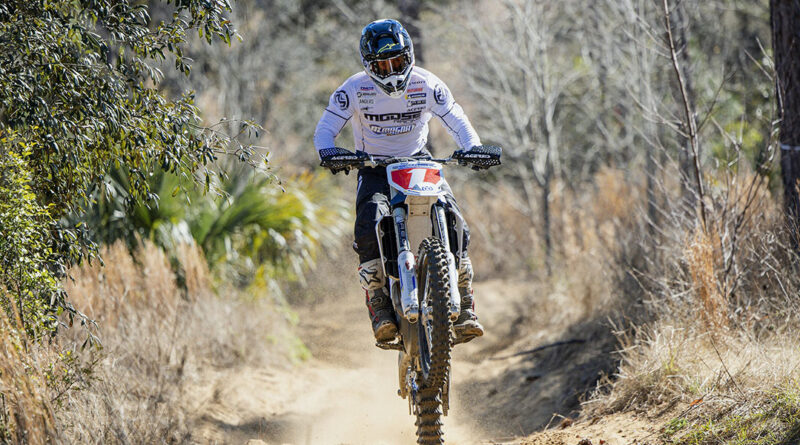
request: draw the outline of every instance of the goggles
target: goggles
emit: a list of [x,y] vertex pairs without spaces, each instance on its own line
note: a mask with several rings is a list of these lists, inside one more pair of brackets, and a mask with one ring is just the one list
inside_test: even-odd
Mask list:
[[373,73],[379,77],[384,78],[394,74],[400,74],[404,72],[410,63],[409,57],[405,54],[400,55],[390,59],[378,60],[370,62],[370,67]]

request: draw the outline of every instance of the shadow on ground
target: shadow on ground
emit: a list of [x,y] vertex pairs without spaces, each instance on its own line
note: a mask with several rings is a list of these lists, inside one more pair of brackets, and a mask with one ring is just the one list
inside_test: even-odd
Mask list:
[[[475,368],[471,378],[456,385],[456,390],[464,415],[478,421],[480,429],[489,437],[510,437],[530,434],[549,425],[557,425],[566,417],[576,417],[580,409],[580,402],[591,391],[604,373],[612,373],[618,364],[613,354],[618,344],[605,317],[572,325],[557,338],[542,345],[535,345],[516,356],[500,355],[485,360]],[[506,362],[499,373],[482,372],[482,368],[494,369],[501,360]],[[545,348],[532,353],[536,347]]]
[[619,357],[615,352],[619,345],[610,321],[623,316],[640,318],[641,306],[632,301],[624,303],[619,299],[600,295],[591,287],[585,293],[558,291],[530,281],[509,282],[496,280],[476,284],[476,306],[486,329],[486,335],[466,345],[457,347],[454,356],[461,361],[454,366],[454,396],[459,417],[472,425],[477,435],[486,440],[494,441],[528,435],[549,426],[557,426],[566,418],[576,418],[580,414],[581,404],[597,386],[597,382],[605,375],[612,375],[618,367]]

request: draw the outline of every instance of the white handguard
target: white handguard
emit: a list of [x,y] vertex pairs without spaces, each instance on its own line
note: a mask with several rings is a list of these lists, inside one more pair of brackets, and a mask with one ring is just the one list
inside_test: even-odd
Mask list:
[[385,287],[385,278],[383,269],[380,258],[376,258],[376,259],[365,262],[359,265],[358,272],[360,283],[363,289],[367,291],[379,289]]

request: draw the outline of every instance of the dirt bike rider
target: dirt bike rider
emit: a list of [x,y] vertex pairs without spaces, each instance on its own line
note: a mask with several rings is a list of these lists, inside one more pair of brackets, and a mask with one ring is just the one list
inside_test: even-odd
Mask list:
[[[313,141],[324,167],[330,167],[334,174],[338,171],[330,158],[349,151],[335,147],[334,139],[351,119],[356,150],[375,155],[404,156],[425,155],[430,115],[437,116],[463,151],[481,145],[480,139],[460,106],[455,103],[446,85],[432,73],[414,65],[413,44],[406,30],[396,20],[377,20],[362,28],[360,50],[364,71],[351,76],[331,95],[329,103],[316,128]],[[384,168],[360,168],[358,178],[354,248],[360,257],[359,278],[367,297],[367,304],[376,341],[391,342],[397,335],[394,312],[382,266],[375,226],[376,219],[389,213],[389,186]],[[464,228],[464,249],[461,253],[458,283],[461,300],[461,312],[455,323],[456,341],[468,341],[483,334],[483,329],[475,316],[472,286],[473,270],[466,251],[470,233]],[[454,211],[459,212],[449,186],[444,186],[447,192],[445,198]]]

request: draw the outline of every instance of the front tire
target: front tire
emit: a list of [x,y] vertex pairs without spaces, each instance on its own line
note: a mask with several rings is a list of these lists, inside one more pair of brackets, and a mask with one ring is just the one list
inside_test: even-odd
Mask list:
[[419,351],[420,371],[417,375],[417,384],[419,388],[416,401],[417,411],[417,427],[418,443],[427,445],[442,444],[442,391],[449,373],[451,351],[453,340],[451,334],[451,323],[449,319],[450,299],[449,268],[446,249],[439,239],[430,236],[421,243],[417,260],[417,273],[420,319],[417,324],[419,331]]
[[439,390],[433,389],[423,389],[418,392],[416,397],[417,415],[417,419],[416,423],[417,429],[418,444],[423,445],[440,445],[444,444],[443,433],[442,428],[443,424],[441,419],[442,415],[442,402]]

